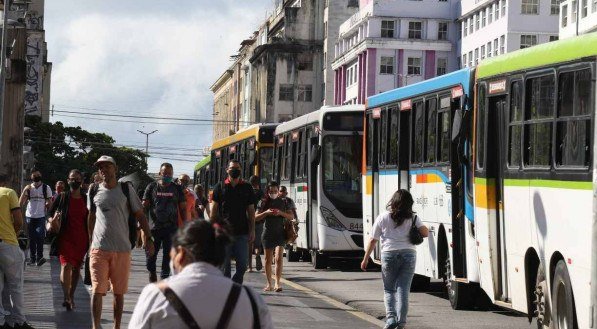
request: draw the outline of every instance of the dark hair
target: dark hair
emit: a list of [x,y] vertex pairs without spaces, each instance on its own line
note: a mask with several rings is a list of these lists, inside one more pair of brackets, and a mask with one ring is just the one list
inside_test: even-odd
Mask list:
[[[85,178],[81,172],[81,171],[77,169],[74,169],[70,170],[70,171],[68,175],[70,176],[72,174],[78,175],[82,177],[83,178]],[[87,176],[89,175],[84,175]]]
[[36,172],[40,172],[41,174],[41,172],[38,168],[34,167],[30,170],[30,174],[32,174]]
[[286,186],[281,185],[280,187],[280,191],[286,191],[287,193],[287,189]]
[[279,188],[280,186],[278,182],[274,181],[270,181],[267,186],[268,189],[272,187],[274,187]]
[[165,162],[160,165],[160,170],[163,166],[164,167],[168,168],[173,169],[173,165],[171,163]]
[[9,182],[8,181],[8,175],[1,173],[0,174],[0,184],[5,183]]
[[393,195],[391,199],[387,205],[387,209],[390,213],[392,218],[396,225],[396,227],[402,225],[405,220],[413,217],[414,215],[412,208],[414,201],[411,194],[407,190],[403,189],[398,189]]
[[224,262],[226,253],[226,247],[231,241],[230,236],[217,224],[213,224],[205,220],[195,220],[186,223],[177,233],[173,239],[173,248],[181,247],[187,249],[191,254],[195,261],[203,261],[218,267]]
[[249,183],[252,185],[259,185],[260,183],[260,178],[258,176],[254,175],[252,175],[249,179]]
[[232,163],[238,164],[240,167],[240,162],[238,160],[234,159],[230,159],[228,163],[230,165]]

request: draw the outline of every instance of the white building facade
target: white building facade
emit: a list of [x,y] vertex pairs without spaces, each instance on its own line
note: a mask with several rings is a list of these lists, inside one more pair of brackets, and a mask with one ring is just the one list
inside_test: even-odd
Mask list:
[[558,39],[559,0],[462,0],[462,13],[459,19],[461,36],[460,53],[460,61],[461,67],[474,67],[483,59]]
[[567,38],[578,35],[597,31],[597,0],[565,0],[560,3],[559,37],[560,39]]
[[334,104],[363,104],[368,96],[444,74],[458,68],[458,52],[456,46],[458,38],[458,28],[453,22],[458,16],[458,0],[385,1],[360,0],[360,10],[340,26],[339,37],[335,47],[335,59],[331,67],[335,70],[334,93]]

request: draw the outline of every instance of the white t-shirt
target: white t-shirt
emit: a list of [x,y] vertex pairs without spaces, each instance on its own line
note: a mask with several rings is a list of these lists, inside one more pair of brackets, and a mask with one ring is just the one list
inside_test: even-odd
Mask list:
[[43,191],[43,187],[46,186],[46,195],[49,200],[52,196],[52,191],[50,187],[42,183],[38,188],[33,184],[30,185],[28,203],[26,209],[26,217],[33,218],[44,218],[46,215],[46,207],[45,209],[46,201],[44,198]]
[[[373,238],[381,241],[381,252],[409,249],[415,250],[416,246],[411,243],[409,237],[409,233],[412,223],[412,219],[406,219],[403,224],[397,227],[389,212],[386,211],[378,216],[373,226]],[[416,220],[415,225],[419,229],[423,224],[418,216],[415,215]]]

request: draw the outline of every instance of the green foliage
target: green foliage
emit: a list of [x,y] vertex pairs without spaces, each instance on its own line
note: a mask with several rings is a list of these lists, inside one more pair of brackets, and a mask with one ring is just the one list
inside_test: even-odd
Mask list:
[[136,172],[146,172],[147,168],[144,159],[146,155],[144,151],[114,145],[115,141],[111,136],[103,133],[91,133],[79,127],[65,127],[61,122],[51,123],[42,123],[38,116],[26,116],[26,126],[32,129],[24,138],[32,148],[35,158],[35,166],[43,173],[45,183],[53,185],[58,180],[65,180],[70,169],[78,169],[84,172],[95,172],[94,162],[102,155],[108,155],[113,157],[117,163],[119,171],[118,178]]

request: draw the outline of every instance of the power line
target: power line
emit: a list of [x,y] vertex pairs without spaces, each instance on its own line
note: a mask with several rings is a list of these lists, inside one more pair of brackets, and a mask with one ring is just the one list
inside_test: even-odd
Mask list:
[[[226,120],[206,119],[190,118],[168,117],[144,116],[129,115],[106,113],[107,112],[101,113],[92,113],[77,111],[71,111],[53,110],[53,112],[61,113],[74,114],[80,114],[92,116],[104,116],[109,115],[112,117],[133,118],[144,119],[169,120],[176,121],[184,121],[207,122],[214,122],[233,123],[237,123],[237,121]],[[250,121],[238,121],[238,123],[253,123]]]
[[[144,146],[137,144],[106,143],[98,142],[79,142],[74,140],[67,142],[64,140],[56,138],[51,139],[48,137],[30,137],[29,139],[33,141],[48,142],[52,141],[70,143],[72,142],[80,144],[88,144],[91,146],[99,145],[100,146],[128,147],[133,148],[143,148]],[[200,152],[201,150],[200,148],[196,149],[197,148],[184,148],[161,146],[153,146],[149,149],[170,150],[186,151],[195,152]]]
[[[190,126],[208,126],[219,125],[230,124],[228,123],[217,123],[219,122],[213,123],[182,123],[160,122],[143,121],[131,120],[120,120],[104,118],[95,118],[94,116],[93,120],[106,121],[115,122],[130,123],[153,124],[167,125]],[[82,116],[69,115],[61,114],[55,115],[56,116],[74,118],[87,119],[91,119],[93,118]]]

